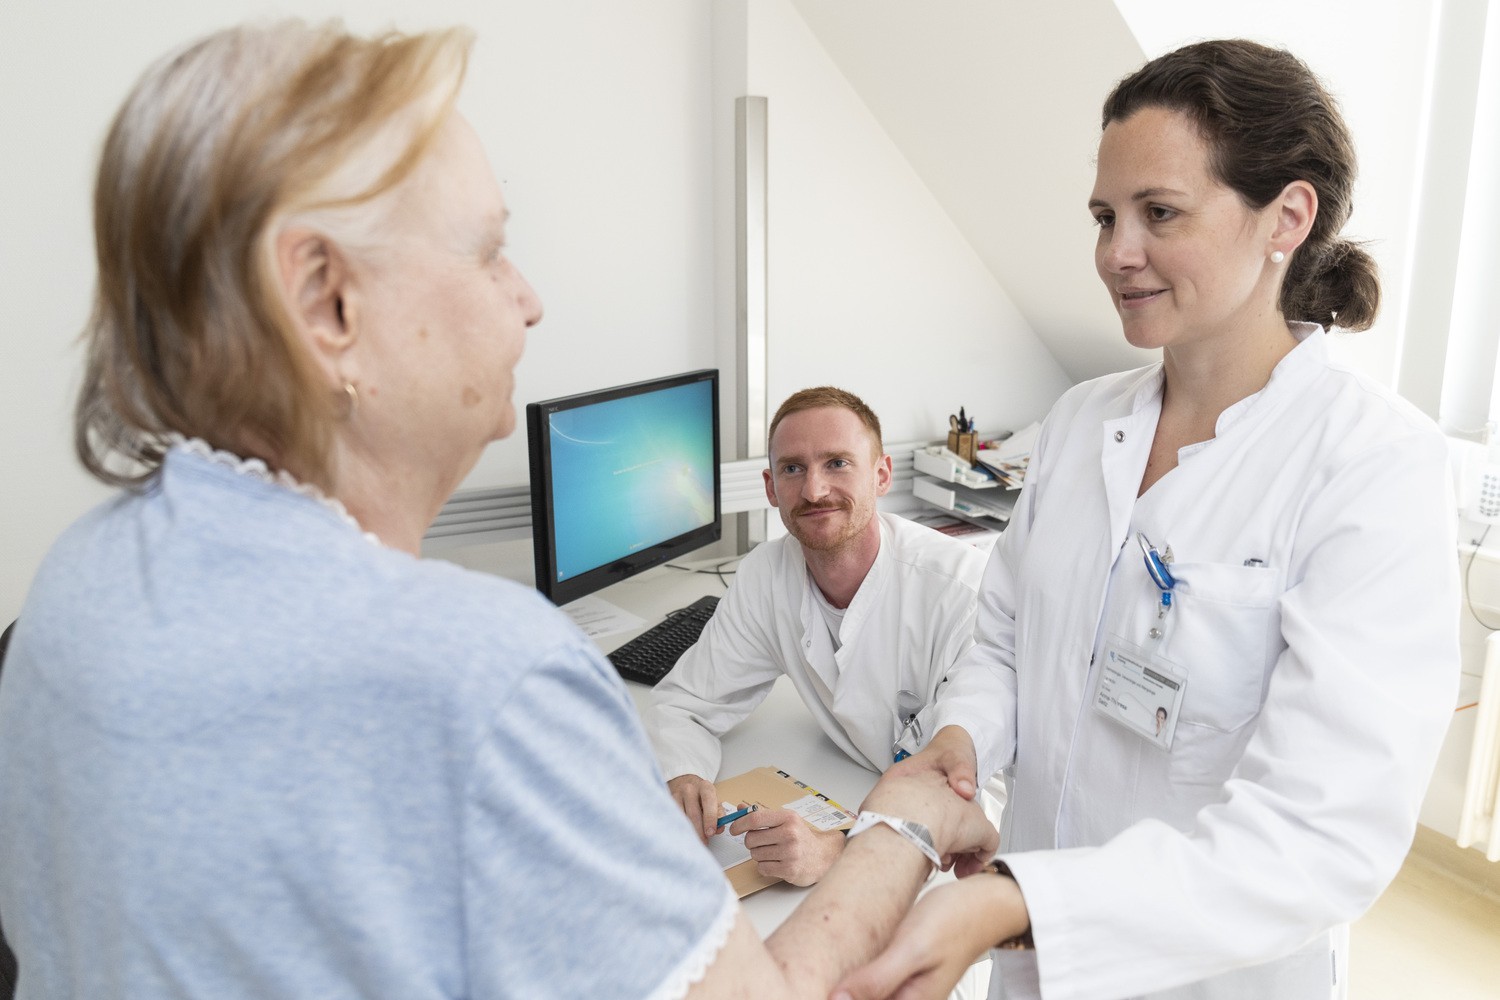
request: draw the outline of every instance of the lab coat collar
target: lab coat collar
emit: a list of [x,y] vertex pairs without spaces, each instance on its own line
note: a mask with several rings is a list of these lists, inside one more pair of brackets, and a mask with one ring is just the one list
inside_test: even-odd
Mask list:
[[[1160,412],[1164,382],[1164,365],[1160,362],[1140,370],[1139,377],[1122,383],[1116,406],[1105,409],[1120,414],[1103,422],[1101,438],[1101,461],[1110,520],[1111,550],[1118,553],[1125,540],[1136,499],[1136,491],[1144,471]],[[1180,463],[1224,437],[1235,426],[1249,426],[1245,421],[1254,415],[1269,415],[1301,390],[1327,364],[1327,344],[1322,328],[1315,324],[1296,322],[1287,324],[1299,343],[1276,365],[1265,387],[1228,407],[1217,420],[1215,438],[1187,446],[1178,453]],[[1122,404],[1129,399],[1128,411]]]
[[1226,408],[1216,421],[1215,438],[1222,437],[1234,426],[1247,418],[1253,412],[1267,412],[1302,389],[1315,374],[1327,367],[1328,355],[1326,336],[1320,325],[1303,322],[1289,322],[1288,326],[1298,343],[1274,368],[1266,385],[1260,390]]
[[1164,366],[1162,362],[1158,362],[1141,370],[1141,376],[1135,383],[1129,413],[1133,415],[1138,414],[1147,407],[1151,407],[1154,412],[1159,412],[1160,400],[1164,385]]
[[890,545],[889,528],[883,516],[877,511],[875,515],[880,531],[880,539],[876,557],[845,612],[841,628],[842,647],[835,653],[823,616],[817,606],[814,591],[817,585],[808,569],[799,542],[797,551],[804,570],[802,575],[805,582],[801,603],[802,651],[809,667],[831,691],[847,660],[856,655],[854,651],[866,620],[878,604],[885,579],[890,572]]
[[[1103,422],[1100,433],[1100,461],[1110,528],[1110,551],[1118,554],[1125,540],[1139,484],[1144,473],[1160,412],[1164,379],[1163,365],[1157,364],[1141,370],[1139,379],[1123,384],[1119,402],[1130,399],[1129,410]],[[1095,598],[1102,603],[1102,590]]]
[[[1240,420],[1261,399],[1279,399],[1301,388],[1314,374],[1327,366],[1328,350],[1325,331],[1319,324],[1293,321],[1287,325],[1298,343],[1275,367],[1266,385],[1260,390],[1229,406],[1222,412],[1216,425],[1216,436]],[[1164,364],[1158,362],[1140,370],[1140,378],[1124,386],[1131,395],[1130,413],[1136,414],[1147,407],[1159,410],[1159,398],[1164,385]]]
[[884,517],[877,510],[874,515],[879,527],[879,545],[874,561],[851,601],[845,613],[843,634],[848,637],[844,643],[845,648],[851,644],[851,640],[858,635],[878,602],[886,577],[890,571],[890,533]]

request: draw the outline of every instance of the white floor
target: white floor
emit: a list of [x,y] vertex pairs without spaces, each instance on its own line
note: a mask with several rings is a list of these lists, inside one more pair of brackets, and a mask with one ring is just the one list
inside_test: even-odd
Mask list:
[[1389,889],[1352,930],[1350,965],[1350,1000],[1500,1000],[1500,895],[1495,878],[1485,883],[1443,867],[1418,850],[1413,852]]

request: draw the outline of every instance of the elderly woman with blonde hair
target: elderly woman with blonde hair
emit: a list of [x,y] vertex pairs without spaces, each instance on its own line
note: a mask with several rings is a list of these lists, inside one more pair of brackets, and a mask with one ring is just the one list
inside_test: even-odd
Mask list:
[[513,373],[541,302],[504,252],[508,210],[474,129],[453,109],[470,46],[464,31],[359,39],[338,28],[289,23],[222,31],[165,57],[148,71],[121,108],[104,147],[95,195],[98,289],[76,419],[83,465],[122,491],[64,532],[38,572],[14,633],[0,693],[0,915],[20,961],[19,997],[443,997],[817,995],[888,936],[930,867],[906,834],[922,825],[939,853],[984,853],[997,839],[979,811],[924,774],[889,782],[867,805],[912,823],[871,829],[779,933],[763,945],[740,913],[726,881],[668,798],[622,684],[599,654],[554,608],[521,586],[417,557],[425,527],[486,446],[514,430]]

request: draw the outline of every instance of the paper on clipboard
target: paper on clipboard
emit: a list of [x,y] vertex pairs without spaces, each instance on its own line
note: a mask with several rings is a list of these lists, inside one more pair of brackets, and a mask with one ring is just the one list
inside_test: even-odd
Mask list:
[[[845,829],[852,825],[856,815],[837,802],[786,772],[774,767],[761,767],[715,783],[721,801],[757,805],[763,809],[790,808],[816,828],[822,830]],[[725,869],[726,876],[740,898],[780,881],[780,878],[760,875],[753,860],[746,860]]]
[[[734,836],[724,830],[709,838],[708,845],[711,853],[724,871],[751,859],[750,850],[744,846],[744,835]],[[735,810],[735,803],[723,802],[720,809],[726,814]]]

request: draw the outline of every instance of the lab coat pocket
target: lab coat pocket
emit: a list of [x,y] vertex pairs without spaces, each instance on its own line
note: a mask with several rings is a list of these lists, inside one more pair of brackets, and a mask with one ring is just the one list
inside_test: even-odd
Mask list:
[[1210,563],[1181,563],[1170,567],[1177,582],[1171,621],[1161,652],[1186,671],[1187,679],[1179,724],[1220,733],[1234,733],[1258,716],[1270,662],[1271,639],[1279,627],[1277,574],[1272,568]]

